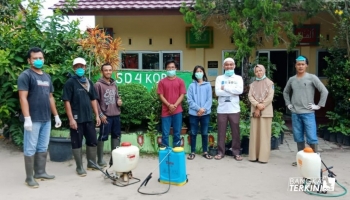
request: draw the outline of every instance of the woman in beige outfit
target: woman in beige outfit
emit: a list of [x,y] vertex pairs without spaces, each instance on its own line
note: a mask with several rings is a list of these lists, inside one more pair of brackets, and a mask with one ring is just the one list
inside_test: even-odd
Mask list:
[[271,127],[273,115],[273,109],[272,102],[274,95],[274,83],[270,79],[265,76],[265,69],[263,65],[258,65],[254,67],[254,72],[256,77],[254,82],[250,84],[250,88],[248,96],[249,100],[251,103],[251,127],[250,131],[249,152],[249,160],[254,162],[258,161],[262,163],[267,163],[269,159],[271,146]]

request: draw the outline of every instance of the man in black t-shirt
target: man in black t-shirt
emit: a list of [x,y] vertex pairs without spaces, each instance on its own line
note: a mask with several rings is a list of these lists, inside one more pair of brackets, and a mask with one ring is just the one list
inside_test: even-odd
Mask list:
[[44,57],[43,52],[39,47],[34,47],[29,50],[27,55],[30,68],[22,72],[18,78],[17,82],[22,113],[24,117],[24,133],[23,146],[26,174],[26,184],[31,187],[37,188],[40,185],[34,179],[54,179],[55,175],[48,175],[45,170],[46,166],[47,152],[50,137],[51,125],[51,111],[55,118],[55,127],[57,128],[61,126],[61,121],[58,115],[53,94],[53,87],[50,76],[42,71],[42,69],[44,62]]
[[85,137],[86,141],[87,168],[93,170],[97,168],[88,161],[90,160],[96,163],[97,139],[95,125],[93,122],[93,112],[95,113],[96,121],[96,126],[99,126],[101,122],[98,113],[97,104],[96,100],[98,97],[93,84],[92,81],[85,77],[86,61],[82,58],[76,58],[73,62],[73,67],[75,74],[66,82],[64,86],[62,99],[64,100],[65,108],[69,120],[70,128],[70,132],[73,155],[77,166],[76,171],[79,176],[86,176],[86,172],[82,165],[82,144],[83,136]]

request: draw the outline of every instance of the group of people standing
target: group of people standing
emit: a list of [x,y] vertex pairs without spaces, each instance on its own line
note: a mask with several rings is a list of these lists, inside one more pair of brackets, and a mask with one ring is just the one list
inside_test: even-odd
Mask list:
[[[95,84],[85,76],[86,62],[83,58],[75,58],[72,67],[75,74],[70,76],[64,86],[62,98],[69,121],[71,142],[73,154],[76,164],[76,173],[80,176],[87,176],[82,163],[82,141],[85,136],[86,145],[87,169],[97,169],[89,160],[104,168],[107,164],[103,159],[103,152],[104,142],[108,140],[108,135],[111,134],[111,150],[120,145],[121,129],[120,117],[122,101],[115,81],[112,77],[113,67],[108,63],[101,65],[101,72],[102,76]],[[26,175],[26,184],[31,187],[40,187],[35,179],[54,179],[55,175],[46,174],[46,159],[51,127],[51,112],[54,116],[56,128],[60,127],[62,123],[58,115],[54,99],[52,94],[54,90],[50,76],[41,70],[44,64],[44,53],[40,48],[34,47],[29,50],[27,57],[30,68],[22,72],[18,79],[18,87],[20,103],[24,122],[24,155]],[[208,152],[208,131],[212,102],[212,88],[203,66],[194,66],[192,77],[193,81],[186,92],[185,82],[175,75],[179,64],[170,59],[165,64],[167,76],[159,82],[157,92],[162,103],[161,117],[162,131],[162,144],[169,147],[169,138],[170,128],[173,127],[173,147],[180,146],[180,133],[182,125],[182,102],[186,94],[189,108],[191,151],[187,158],[192,161],[195,157],[196,140],[199,129],[202,137],[203,158],[214,159]],[[294,138],[297,143],[299,150],[304,148],[304,132],[306,132],[307,142],[316,150],[317,144],[316,127],[314,111],[325,105],[328,92],[316,76],[306,73],[307,59],[301,56],[296,61],[297,76],[290,78],[284,91],[284,96],[287,106],[292,112]],[[215,93],[218,98],[217,116],[218,128],[218,154],[213,157],[218,161],[225,156],[225,140],[228,122],[231,130],[232,142],[231,147],[234,159],[238,161],[242,160],[240,153],[240,132],[239,128],[240,114],[239,95],[243,94],[243,80],[241,76],[235,74],[235,61],[231,58],[226,58],[223,62],[224,74],[217,77],[215,84]],[[249,161],[268,162],[270,151],[271,126],[273,114],[272,104],[274,93],[274,83],[266,77],[264,66],[257,64],[254,68],[255,80],[251,83],[248,96],[251,103],[251,123],[249,155]],[[321,91],[321,99],[318,105],[313,104],[314,87]],[[100,133],[97,138],[96,126],[100,126]],[[290,101],[290,92],[294,92]],[[109,165],[113,164],[110,158]]]
[[[97,157],[97,164],[102,167],[107,166],[107,164],[103,159],[103,150],[104,142],[108,139],[108,135],[111,134],[111,146],[113,150],[120,145],[121,128],[120,119],[120,108],[123,104],[115,82],[111,77],[113,71],[111,64],[105,64],[101,66],[102,77],[95,84],[85,76],[86,62],[83,58],[76,58],[73,62],[72,67],[75,74],[70,76],[64,86],[62,98],[69,121],[71,142],[73,155],[76,163],[76,173],[80,176],[86,176],[86,172],[83,166],[82,157],[82,147],[83,137],[85,137],[86,145],[87,169],[95,170],[97,167],[89,161],[96,163],[96,155]],[[54,115],[56,128],[60,127],[62,123],[58,115],[54,98],[53,97],[53,85],[50,76],[42,71],[44,60],[44,53],[39,47],[29,49],[27,57],[30,68],[21,73],[18,79],[18,88],[20,101],[24,123],[24,155],[26,174],[26,184],[31,187],[37,188],[39,185],[36,179],[54,179],[55,175],[48,175],[46,172],[46,160],[51,128],[51,112]],[[100,133],[98,139],[95,127],[100,126]],[[109,163],[112,164],[112,158]]]

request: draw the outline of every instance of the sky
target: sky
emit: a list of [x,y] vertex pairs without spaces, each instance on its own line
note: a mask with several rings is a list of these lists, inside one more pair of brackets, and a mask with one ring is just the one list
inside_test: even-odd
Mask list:
[[[93,28],[95,25],[95,21],[94,16],[69,16],[69,20],[74,20],[78,19],[80,20],[80,24],[79,27],[81,30],[85,30],[88,28]],[[41,13],[43,17],[44,18],[53,14],[53,10],[48,8],[51,7],[55,4],[59,2],[59,0],[42,0],[43,4],[42,3],[43,8],[41,9]],[[27,1],[24,1],[23,5],[25,5],[25,2]]]

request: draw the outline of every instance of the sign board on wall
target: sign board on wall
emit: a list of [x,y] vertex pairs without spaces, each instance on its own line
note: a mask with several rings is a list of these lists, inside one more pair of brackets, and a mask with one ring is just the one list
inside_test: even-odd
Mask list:
[[[118,77],[116,80],[117,84],[132,83],[138,83],[144,85],[149,91],[153,87],[154,83],[158,83],[159,81],[167,76],[166,71],[162,70],[118,70],[117,75],[118,73]],[[184,80],[187,89],[192,80],[192,72],[188,71],[177,71],[176,73],[177,77],[178,77]]]
[[201,38],[197,40],[194,31],[191,30],[191,27],[186,27],[186,47],[189,48],[212,48],[213,46],[213,27],[206,27],[202,34],[201,33]]
[[299,35],[298,34],[302,36],[302,38],[298,45],[299,46],[318,46],[319,44],[320,28],[320,24],[311,24],[309,25],[295,26],[294,29],[294,34],[297,35]]

